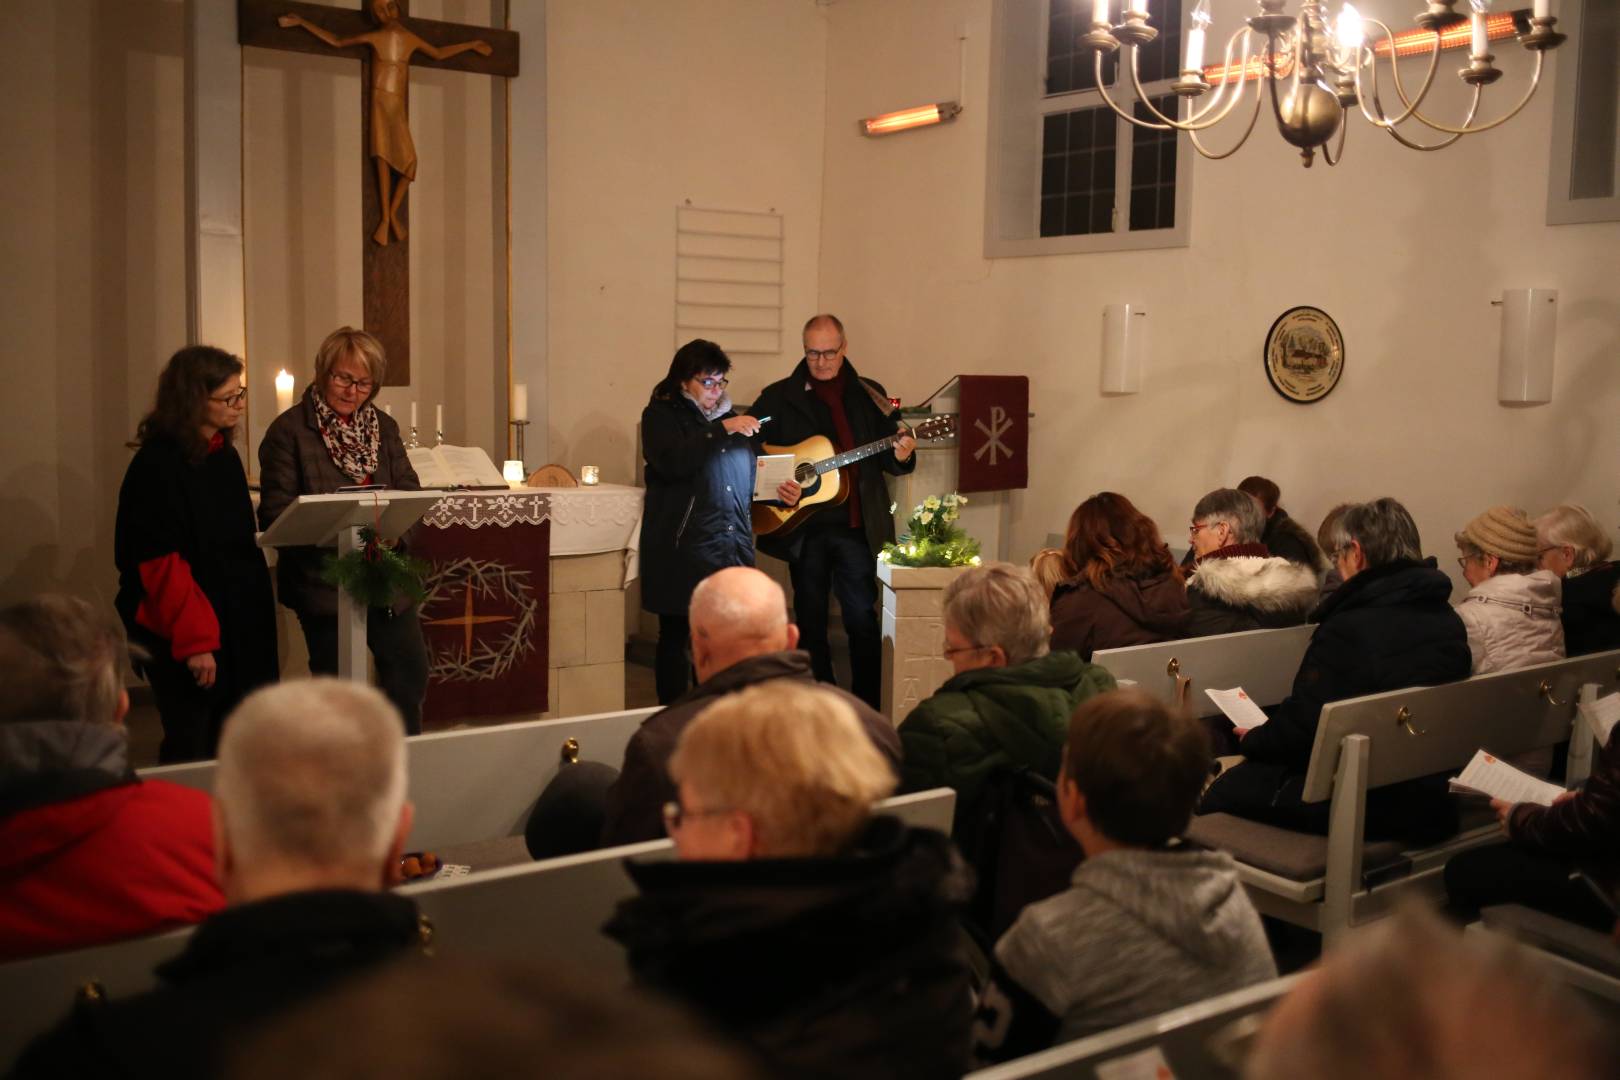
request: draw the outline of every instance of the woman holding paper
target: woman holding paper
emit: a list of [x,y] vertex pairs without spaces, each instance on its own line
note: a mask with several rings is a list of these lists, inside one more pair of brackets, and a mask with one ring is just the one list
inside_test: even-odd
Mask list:
[[224,719],[245,694],[279,676],[274,605],[265,558],[255,542],[253,513],[245,472],[231,444],[245,404],[242,361],[218,348],[192,345],[174,354],[160,377],[154,407],[137,428],[134,454],[120,489],[115,530],[115,560],[121,577],[116,604],[131,639],[149,653],[138,665],[152,687],[164,733],[158,756],[164,764],[212,757]]
[[[421,485],[407,455],[396,421],[373,404],[388,367],[381,343],[369,333],[345,326],[328,335],[315,356],[314,378],[300,399],[271,423],[259,448],[261,476],[260,528],[267,528],[298,496],[331,493],[343,487],[372,484],[400,490],[419,490]],[[367,642],[376,664],[379,687],[402,713],[408,734],[419,734],[422,701],[426,690],[428,659],[415,606],[399,597],[392,606],[368,611]],[[310,547],[280,549],[276,577],[280,603],[297,613],[309,652],[311,674],[337,674],[337,589],[322,579],[325,551]]]
[[[641,439],[645,463],[646,498],[640,541],[643,609],[658,616],[659,630],[655,669],[658,701],[665,705],[684,693],[690,682],[688,602],[699,580],[724,567],[755,565],[751,510],[759,418],[737,414],[726,392],[731,360],[717,344],[698,338],[677,349],[666,376],[655,386],[641,417]],[[778,499],[791,506],[798,501],[799,487],[788,481],[777,488]]]

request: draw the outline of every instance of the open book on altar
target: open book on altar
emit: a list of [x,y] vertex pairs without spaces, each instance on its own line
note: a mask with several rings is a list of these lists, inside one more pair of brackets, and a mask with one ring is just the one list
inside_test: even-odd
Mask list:
[[509,486],[487,453],[480,447],[465,447],[443,444],[433,447],[418,447],[407,450],[407,455],[424,489],[468,488],[509,490]]

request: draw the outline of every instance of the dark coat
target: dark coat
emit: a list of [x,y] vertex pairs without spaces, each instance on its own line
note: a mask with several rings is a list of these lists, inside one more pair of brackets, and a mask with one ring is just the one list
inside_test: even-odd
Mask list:
[[415,903],[391,894],[336,891],[289,894],[228,909],[197,927],[179,956],[157,968],[160,988],[123,1001],[80,1004],[61,1024],[35,1041],[17,1062],[16,1078],[157,1076],[168,1078],[213,1078],[224,1074],[223,1056],[274,1017],[314,997],[347,978],[409,954],[422,940]]
[[1514,809],[1507,828],[1514,843],[1528,850],[1570,860],[1612,890],[1620,885],[1620,757],[1620,725],[1615,726],[1601,751],[1585,785],[1572,797],[1549,807],[1523,802]]
[[[314,406],[308,395],[271,422],[259,447],[261,495],[258,516],[260,528],[266,530],[299,495],[328,494],[356,482],[335,466],[320,434]],[[289,547],[278,550],[276,580],[279,603],[303,615],[336,616],[337,590],[321,580],[321,568],[329,551],[314,547]],[[380,441],[379,461],[371,482],[400,490],[421,490],[421,483],[410,463],[396,421],[378,409]],[[401,600],[394,605],[396,614],[409,609],[409,601]]]
[[[1452,584],[1431,558],[1421,561],[1401,560],[1364,570],[1339,587],[1310,617],[1319,624],[1303,657],[1289,696],[1268,711],[1269,722],[1248,732],[1240,744],[1246,760],[1223,774],[1207,791],[1199,812],[1225,811],[1300,828],[1326,828],[1325,803],[1305,808],[1299,799],[1322,707],[1329,702],[1408,687],[1437,685],[1468,678],[1472,661],[1465,628],[1449,601]],[[1442,783],[1439,803],[1418,797],[1418,786],[1401,785],[1372,792],[1368,800],[1368,832],[1375,835],[1396,830],[1416,838],[1432,823],[1412,811],[1418,805],[1437,812],[1445,807]],[[1445,832],[1445,822],[1433,829]]]
[[169,656],[171,644],[135,620],[145,594],[140,565],[175,552],[189,566],[192,579],[205,595],[219,624],[220,674],[234,685],[214,689],[219,701],[234,700],[279,677],[275,607],[265,555],[257,545],[251,497],[240,457],[229,447],[210,452],[199,462],[189,462],[177,442],[156,438],[136,451],[120,487],[113,550],[120,580],[116,606],[131,637],[153,651]]
[[[1198,637],[1301,625],[1319,602],[1319,584],[1314,570],[1278,556],[1252,555],[1224,556],[1218,551],[1200,560],[1186,586],[1188,606],[1187,637]],[[1265,550],[1257,545],[1255,551]]]
[[970,971],[957,914],[971,889],[971,876],[943,834],[908,828],[892,817],[875,818],[849,854],[829,858],[772,859],[738,862],[627,861],[641,895],[622,902],[605,932],[625,945],[637,981],[693,1006],[722,1030],[751,1044],[767,1060],[769,1076],[887,1080],[958,1077],[967,1069],[971,1020]]
[[[789,377],[766,386],[750,410],[753,415],[772,418],[761,434],[764,442],[777,446],[793,445],[818,434],[837,442],[832,414],[811,389],[808,365],[802,359]],[[863,526],[874,557],[894,536],[891,500],[882,474],[907,475],[917,467],[915,452],[903,462],[896,460],[892,448],[859,462],[859,490],[849,497],[859,496]],[[846,357],[843,403],[855,443],[858,447],[894,434],[899,428],[897,417],[884,414],[863,387],[863,382],[881,397],[888,397],[884,388],[873,380],[862,379]],[[812,518],[786,535],[761,537],[758,550],[781,559],[796,560],[802,547],[805,530],[823,523],[847,521],[848,508],[843,504],[818,510]]]
[[[606,794],[606,815],[602,838],[603,847],[659,839],[665,835],[662,805],[677,798],[677,790],[666,769],[682,732],[693,718],[715,700],[753,685],[776,679],[787,679],[815,685],[809,654],[798,650],[769,653],[743,660],[717,673],[644,721],[627,744],[623,769]],[[891,722],[860,699],[833,686],[820,684],[819,688],[839,696],[851,707],[879,751],[900,776],[901,741]]]
[[705,421],[697,406],[683,397],[666,396],[652,400],[641,413],[641,437],[645,461],[645,506],[640,535],[641,608],[653,613],[685,616],[693,589],[704,577],[724,567],[755,565],[751,510],[756,454],[748,437],[728,434],[722,421],[737,414],[731,409],[713,421]]
[[1148,578],[1111,578],[1101,590],[1094,588],[1083,575],[1059,583],[1054,590],[1051,606],[1052,649],[1075,651],[1089,662],[1094,651],[1173,640],[1186,636],[1188,600],[1183,582],[1167,571]]
[[1598,564],[1581,573],[1567,576],[1563,580],[1562,603],[1562,618],[1567,656],[1573,657],[1620,648],[1620,613],[1616,609],[1616,589],[1620,582],[1620,562]]
[[1271,554],[1308,567],[1319,574],[1329,569],[1327,557],[1321,552],[1314,538],[1279,506],[1266,523],[1261,540]]

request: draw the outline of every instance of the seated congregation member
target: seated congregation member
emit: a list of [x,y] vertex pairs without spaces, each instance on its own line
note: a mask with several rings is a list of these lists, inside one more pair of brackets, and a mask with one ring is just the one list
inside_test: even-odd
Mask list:
[[171,763],[213,758],[223,720],[248,692],[279,677],[275,611],[267,563],[256,542],[254,513],[246,475],[232,443],[245,409],[242,360],[210,346],[188,346],[175,353],[160,376],[154,407],[138,426],[134,454],[119,490],[113,553],[120,577],[116,604],[128,634],[147,654],[137,664],[151,687],[164,730],[158,760]]
[[1611,1036],[1571,989],[1513,942],[1493,934],[1461,934],[1421,908],[1413,907],[1358,930],[1345,945],[1330,952],[1320,966],[1302,975],[1271,1010],[1252,1046],[1242,1074],[1249,1080],[1361,1080],[1368,1077],[1422,1077],[1426,1080],[1542,1080],[1549,1077],[1590,1080],[1620,1075]]
[[669,764],[679,795],[664,809],[679,860],[626,863],[641,895],[623,902],[604,931],[625,945],[636,981],[694,1007],[721,1030],[747,1042],[765,1059],[770,1076],[867,1078],[959,1076],[967,1063],[970,1011],[969,968],[957,912],[971,889],[971,876],[944,835],[872,814],[873,805],[894,788],[890,766],[874,748],[845,698],[798,680],[763,683],[716,701],[688,725]]
[[320,679],[282,684],[252,694],[231,717],[222,736],[214,796],[219,875],[228,907],[199,926],[178,955],[158,967],[159,988],[135,998],[84,1005],[26,1050],[16,1069],[17,1077],[141,1075],[168,1077],[219,1076],[225,1052],[270,1018],[356,974],[410,953],[424,943],[414,903],[385,891],[396,875],[413,812],[407,800],[403,728],[396,711],[376,690],[347,681]]
[[1612,542],[1599,522],[1583,506],[1561,505],[1536,518],[1536,541],[1540,558],[1538,566],[1562,578],[1562,620],[1567,655],[1573,657],[1620,648],[1620,610],[1615,606],[1620,597],[1620,563],[1611,562]]
[[1337,566],[1335,552],[1329,549],[1336,533],[1337,521],[1354,503],[1341,503],[1334,506],[1324,517],[1318,528],[1317,542],[1328,564],[1328,568],[1322,580],[1320,597],[1323,601],[1343,583],[1343,577]]
[[1490,674],[1563,659],[1565,655],[1561,610],[1561,581],[1552,571],[1535,569],[1539,560],[1535,527],[1522,510],[1498,505],[1475,517],[1455,538],[1461,557],[1457,560],[1471,589],[1456,607],[1467,629],[1473,674]]
[[[798,649],[798,628],[788,620],[786,598],[780,586],[758,569],[734,566],[716,572],[695,586],[689,611],[692,653],[699,684],[670,705],[646,719],[627,745],[622,771],[607,790],[602,842],[605,847],[664,837],[663,807],[677,795],[668,773],[669,760],[685,727],[704,709],[722,697],[760,683],[785,680],[812,683],[815,679],[810,655]],[[898,776],[902,743],[891,721],[852,695],[831,686],[829,691],[851,706],[868,738]]]
[[1079,707],[1070,720],[1057,793],[1062,821],[1086,852],[1066,891],[1028,906],[995,946],[996,974],[975,1026],[976,1048],[985,1057],[1005,1059],[1119,1026],[1277,976],[1262,922],[1239,882],[1231,856],[1181,844],[1212,762],[1203,725],[1134,687],[1099,695]]
[[[1207,790],[1198,813],[1227,812],[1287,827],[1326,833],[1328,803],[1305,805],[1300,798],[1322,707],[1329,702],[1413,686],[1436,685],[1467,678],[1470,666],[1466,629],[1449,602],[1451,583],[1432,558],[1422,558],[1418,528],[1406,509],[1392,497],[1350,506],[1338,519],[1329,548],[1345,581],[1315,612],[1318,622],[1287,698],[1266,710],[1269,721],[1242,736],[1244,761],[1222,774]],[[1391,786],[1368,793],[1367,833],[1420,839],[1454,832],[1455,814],[1441,782],[1437,787],[1426,782]]]
[[164,781],[141,781],[130,768],[123,720],[130,704],[121,680],[126,641],[118,621],[80,599],[47,595],[0,610],[0,828],[0,961],[91,946],[199,921],[224,906],[215,878],[212,818],[207,794]]
[[[314,378],[298,402],[271,423],[259,448],[261,477],[260,528],[267,529],[300,495],[329,494],[342,487],[371,483],[398,490],[418,490],[421,486],[393,418],[374,404],[388,368],[383,346],[372,334],[345,326],[329,334],[315,354]],[[422,706],[428,679],[428,658],[416,606],[402,595],[393,604],[368,610],[365,636],[376,667],[378,684],[400,713],[408,734],[420,734]],[[279,602],[297,614],[308,651],[311,674],[334,675],[338,672],[337,588],[322,577],[326,552],[316,547],[287,547],[279,550],[276,577]]]
[[1027,569],[1004,563],[989,563],[965,571],[944,589],[944,654],[956,673],[932,695],[918,704],[901,724],[903,790],[918,791],[945,786],[957,790],[954,836],[961,842],[975,837],[980,824],[982,795],[997,768],[1027,768],[1050,781],[1057,779],[1069,714],[1081,701],[1115,686],[1111,674],[1070,651],[1049,651],[1049,616],[1043,593]]
[[1328,562],[1318,543],[1306,529],[1288,515],[1279,505],[1280,489],[1272,480],[1259,476],[1248,476],[1236,488],[1249,495],[1259,503],[1265,519],[1264,527],[1259,539],[1267,548],[1270,554],[1309,568],[1319,576],[1328,570]]
[[1074,573],[1056,586],[1051,597],[1052,649],[1073,651],[1088,661],[1096,650],[1173,640],[1185,635],[1188,610],[1183,577],[1156,525],[1123,495],[1104,491],[1083,501],[1072,514],[1067,531],[1065,553]]
[[[1614,901],[1620,898],[1620,728],[1617,724],[1598,756],[1588,780],[1580,789],[1559,797],[1552,806],[1491,800],[1508,842],[1464,851],[1447,861],[1444,878],[1453,909],[1465,919],[1472,919],[1480,908],[1497,904],[1522,904],[1597,929],[1607,930],[1615,924],[1615,913],[1593,890],[1593,885]],[[1577,870],[1586,875],[1592,886],[1574,876]]]
[[1265,522],[1257,500],[1237,489],[1218,489],[1205,495],[1195,506],[1189,534],[1197,562],[1186,583],[1189,612],[1186,636],[1204,636],[1300,625],[1318,602],[1318,579],[1312,567],[1271,555],[1260,539]]

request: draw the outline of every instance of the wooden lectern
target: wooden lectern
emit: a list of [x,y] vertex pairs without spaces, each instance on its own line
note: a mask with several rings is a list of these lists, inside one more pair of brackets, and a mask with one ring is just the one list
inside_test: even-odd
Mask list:
[[[387,490],[298,496],[257,539],[263,549],[302,546],[329,547],[335,543],[339,558],[362,547],[359,537],[361,527],[374,524],[380,540],[395,540],[414,524],[442,497],[442,492]],[[366,609],[339,587],[338,592],[338,671],[341,678],[367,681]]]

